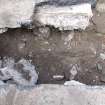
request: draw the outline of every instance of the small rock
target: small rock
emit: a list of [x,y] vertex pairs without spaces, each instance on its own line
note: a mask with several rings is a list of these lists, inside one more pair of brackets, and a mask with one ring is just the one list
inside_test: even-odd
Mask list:
[[36,1],[38,2],[39,1],[40,3],[40,0],[8,0],[4,1],[6,0],[0,0],[0,8],[1,6],[0,13],[0,28],[6,28],[4,27],[10,28],[14,28],[21,27],[22,24],[28,24],[32,21],[31,16],[33,15],[34,7],[36,3]]
[[66,36],[63,35],[64,45],[70,45],[67,47],[71,47],[70,44],[71,46],[71,42],[74,36],[74,31],[71,32]]
[[6,28],[0,28],[0,34],[5,32],[9,29]]
[[49,48],[48,51],[51,52],[51,48]]
[[49,42],[47,41],[45,41],[44,44],[49,45]]
[[19,43],[18,46],[20,50],[24,48],[26,44],[24,43]]
[[86,85],[77,81],[73,80],[69,81],[67,81],[63,84],[66,86],[86,86]]
[[50,35],[50,28],[48,27],[37,27],[37,29],[33,29],[33,33],[41,38],[48,38]]
[[[86,2],[87,3],[78,3],[78,1],[75,2],[76,5],[70,5],[72,4],[67,2],[73,2],[70,0],[66,0],[68,1],[63,0],[60,2],[62,2],[66,5],[60,5],[62,3],[57,2],[59,0],[56,0],[55,5],[53,2],[55,1],[53,0],[52,1],[50,5],[50,1],[46,2],[44,6],[43,4],[37,8],[37,12],[35,17],[36,17],[34,20],[39,22],[42,26],[51,25],[49,26],[54,26],[55,28],[59,28],[59,30],[69,30],[80,29],[85,30],[88,25],[89,25],[89,21],[92,17],[93,16],[91,8],[91,4]],[[65,3],[66,1],[66,4]]]
[[53,79],[58,80],[63,80],[64,79],[64,75],[53,75]]
[[74,78],[77,74],[78,73],[77,68],[77,66],[75,65],[73,65],[70,71],[70,80],[74,79]]

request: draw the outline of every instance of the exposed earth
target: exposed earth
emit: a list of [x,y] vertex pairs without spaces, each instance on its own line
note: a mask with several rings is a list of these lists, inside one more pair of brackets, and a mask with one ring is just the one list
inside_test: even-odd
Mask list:
[[65,81],[73,79],[89,85],[101,85],[105,84],[105,71],[104,64],[105,66],[104,59],[105,55],[104,53],[105,47],[105,43],[104,39],[105,39],[104,35],[96,32],[93,30],[88,29],[85,31],[71,31],[61,32],[56,29],[52,29],[51,32],[50,36],[46,37],[41,37],[37,35],[34,34],[32,30],[28,30],[23,28],[19,29],[9,29],[7,32],[0,35],[0,52],[1,60],[3,56],[16,58],[17,62],[20,58],[31,59],[33,64],[36,66],[36,69],[39,76],[38,83],[39,84],[63,84]]

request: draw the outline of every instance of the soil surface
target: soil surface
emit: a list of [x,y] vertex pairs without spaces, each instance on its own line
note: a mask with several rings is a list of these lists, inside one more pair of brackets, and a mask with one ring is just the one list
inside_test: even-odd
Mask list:
[[49,37],[45,37],[45,38],[35,35],[32,30],[20,29],[9,29],[8,32],[4,33],[0,35],[0,54],[1,58],[5,56],[14,58],[17,60],[21,59],[19,58],[31,59],[33,64],[35,65],[39,76],[38,84],[63,84],[65,81],[73,79],[89,85],[101,85],[105,84],[105,63],[104,59],[105,41],[105,37],[101,34],[94,31],[79,31],[69,32],[71,31],[60,32],[54,29]]

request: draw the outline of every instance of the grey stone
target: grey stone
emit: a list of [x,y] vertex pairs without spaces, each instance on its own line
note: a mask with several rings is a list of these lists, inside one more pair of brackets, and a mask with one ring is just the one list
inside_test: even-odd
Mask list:
[[13,58],[3,58],[1,61],[2,65],[1,63],[0,72],[0,80],[4,82],[4,83],[11,84],[11,83],[15,84],[19,86],[35,86],[36,81],[37,83],[38,76],[35,70],[35,66],[31,64],[31,61],[23,59],[19,60],[16,64],[15,61]]
[[73,82],[73,84],[69,82],[69,85],[63,86],[65,85],[53,85],[55,84],[49,85],[43,85],[43,84],[36,87],[30,90],[18,90],[16,87],[12,86],[7,87],[3,88],[4,87],[0,88],[0,105],[105,105],[105,86],[92,86],[94,87],[83,85],[85,84],[81,85],[79,83]]
[[34,15],[36,16],[33,16],[35,23],[38,22],[43,26],[50,25],[50,26],[54,26],[55,28],[59,28],[59,30],[69,30],[80,29],[85,30],[88,25],[89,25],[89,21],[93,15],[92,12],[91,8],[91,4],[87,3],[84,3],[80,4],[68,6],[67,5],[65,6],[59,6],[51,5],[47,4],[49,5],[44,5],[37,7],[37,10],[35,14]]
[[22,23],[23,24],[31,21],[31,17],[33,13],[34,8],[35,0],[0,0],[0,9],[1,7],[0,12],[0,28],[4,28],[6,27],[13,28],[20,27]]
[[78,69],[77,65],[73,65],[70,71],[70,80],[74,79],[75,75],[76,76],[78,72],[77,67]]
[[6,29],[9,28],[17,28],[22,26],[23,25],[29,28],[31,28],[31,25],[30,25],[32,21],[32,16],[34,12],[35,6],[37,3],[45,1],[46,0],[0,0],[0,34],[3,30],[3,33],[6,27]]

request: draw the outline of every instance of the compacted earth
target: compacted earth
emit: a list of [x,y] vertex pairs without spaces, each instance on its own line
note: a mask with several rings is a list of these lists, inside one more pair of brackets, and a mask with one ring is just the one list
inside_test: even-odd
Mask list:
[[0,59],[3,59],[3,57],[11,57],[18,61],[22,58],[29,59],[27,60],[32,60],[32,64],[36,67],[36,70],[38,74],[38,84],[64,84],[65,81],[72,80],[76,80],[89,85],[101,85],[105,84],[105,61],[104,63],[105,57],[105,52],[104,54],[105,46],[105,40],[104,42],[105,37],[104,35],[97,32],[92,29],[93,30],[88,29],[84,31],[77,31],[79,30],[73,31],[67,31],[61,32],[56,29],[52,28],[50,35],[46,37],[45,38],[43,34],[43,37],[39,36],[32,31],[34,30],[29,30],[23,28],[19,29],[10,29],[6,32],[0,35],[0,54],[1,58]]

